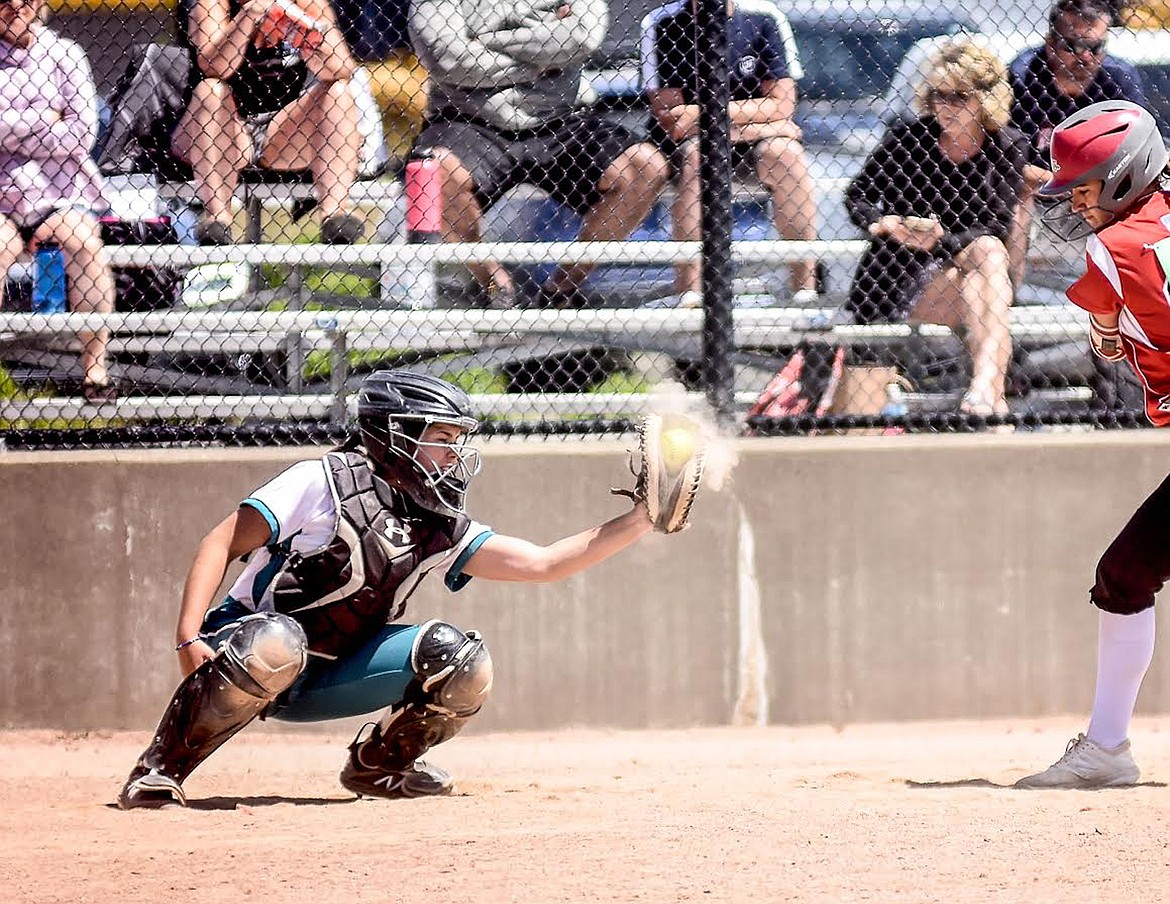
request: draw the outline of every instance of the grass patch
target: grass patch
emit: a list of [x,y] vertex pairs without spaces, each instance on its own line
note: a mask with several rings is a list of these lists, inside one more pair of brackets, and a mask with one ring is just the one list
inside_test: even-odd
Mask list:
[[445,372],[442,377],[469,394],[502,394],[507,392],[508,381],[505,376],[492,369],[480,367]]
[[592,393],[603,394],[644,394],[651,391],[653,384],[642,375],[621,371],[615,371],[598,383],[591,387],[588,391]]
[[7,369],[0,365],[0,398],[5,399],[16,399],[25,397],[20,388]]
[[369,298],[377,296],[378,279],[344,271],[326,270],[315,268],[309,268],[305,276],[305,286],[311,292],[317,292],[354,297]]
[[[352,371],[371,371],[383,367],[392,367],[415,357],[411,351],[398,349],[368,349],[348,351],[346,356],[348,368]],[[309,352],[305,360],[303,376],[307,381],[328,380],[332,373],[332,356],[330,350],[318,349]]]

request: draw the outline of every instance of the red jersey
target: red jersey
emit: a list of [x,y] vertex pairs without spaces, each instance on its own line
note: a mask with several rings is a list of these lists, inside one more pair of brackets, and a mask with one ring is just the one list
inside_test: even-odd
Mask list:
[[1117,315],[1121,341],[1126,357],[1145,388],[1146,414],[1155,426],[1170,426],[1170,294],[1167,287],[1167,270],[1159,260],[1159,253],[1170,263],[1170,192],[1157,191],[1120,218],[1088,238],[1086,246],[1087,270],[1067,291],[1068,298],[1079,307],[1098,315]]

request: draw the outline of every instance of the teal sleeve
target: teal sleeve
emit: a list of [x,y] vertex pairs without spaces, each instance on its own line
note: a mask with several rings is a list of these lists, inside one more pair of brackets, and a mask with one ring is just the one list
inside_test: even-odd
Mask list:
[[270,529],[270,536],[266,545],[276,542],[279,536],[280,526],[276,518],[268,507],[261,500],[250,497],[240,502],[240,507],[247,506],[254,508],[266,521]]
[[492,530],[485,530],[476,536],[464,549],[458,556],[447,572],[444,579],[446,586],[453,592],[459,591],[471,580],[471,576],[463,573],[463,568],[485,541],[495,534]]

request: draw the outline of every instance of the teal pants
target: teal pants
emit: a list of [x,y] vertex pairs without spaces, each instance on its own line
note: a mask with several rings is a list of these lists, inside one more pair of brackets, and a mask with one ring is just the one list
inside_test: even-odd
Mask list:
[[[331,660],[310,656],[308,666],[291,688],[269,707],[267,718],[291,722],[312,722],[344,718],[377,712],[402,702],[408,686],[415,676],[409,655],[421,625],[388,625],[383,628],[362,647],[343,658]],[[250,613],[241,606],[230,601],[210,611],[204,622],[203,637],[217,650],[237,627],[236,619]]]

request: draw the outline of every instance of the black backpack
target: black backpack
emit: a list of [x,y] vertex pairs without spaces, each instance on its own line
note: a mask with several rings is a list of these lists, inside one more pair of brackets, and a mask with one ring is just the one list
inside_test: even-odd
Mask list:
[[149,172],[164,181],[185,181],[191,178],[190,168],[171,154],[171,134],[185,110],[197,79],[197,69],[191,53],[185,46],[151,43],[134,45],[127,68],[119,79],[109,100],[111,118],[95,156],[100,170],[106,176]]

